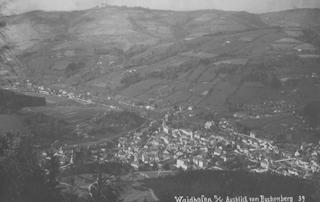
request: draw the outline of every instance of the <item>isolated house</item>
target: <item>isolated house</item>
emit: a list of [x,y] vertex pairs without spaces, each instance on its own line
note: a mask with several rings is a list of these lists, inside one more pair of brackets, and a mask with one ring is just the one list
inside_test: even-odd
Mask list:
[[144,153],[143,155],[142,153],[141,159],[144,163],[148,163],[150,160],[149,154]]
[[223,152],[222,149],[216,148],[213,154],[217,156],[220,156],[222,153]]
[[202,158],[200,158],[198,162],[198,166],[201,168],[205,168],[206,167],[208,163],[206,159]]
[[264,159],[260,162],[260,166],[263,168],[269,168],[269,164],[268,160]]
[[222,156],[221,154],[221,158],[222,158],[224,162],[228,162],[236,160],[236,157],[233,155],[223,154]]
[[185,170],[189,167],[188,162],[188,160],[186,159],[178,159],[177,162],[176,167],[179,168],[183,168],[181,169]]
[[300,51],[298,52],[305,51],[314,51],[317,49],[311,44],[307,43],[303,43],[303,44],[298,45],[293,48],[295,50]]
[[137,161],[135,161],[131,163],[131,166],[136,170],[138,170],[139,166],[139,162]]

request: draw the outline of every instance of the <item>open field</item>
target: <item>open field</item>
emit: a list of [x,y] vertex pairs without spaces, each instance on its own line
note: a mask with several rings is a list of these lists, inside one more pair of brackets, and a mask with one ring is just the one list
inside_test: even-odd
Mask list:
[[277,122],[283,119],[288,119],[286,118],[292,117],[292,114],[284,114],[280,115],[271,117],[260,118],[256,119],[245,119],[240,121],[240,124],[244,125],[251,128],[260,128],[272,123]]
[[213,58],[217,56],[217,54],[211,54],[203,52],[195,52],[197,53],[190,51],[189,52],[185,52],[178,55],[180,56],[189,57],[204,58]]
[[205,96],[199,97],[201,96],[192,96],[187,100],[190,102],[196,105],[197,104],[199,103],[205,99]]
[[26,110],[34,112],[40,112],[57,119],[61,119],[73,125],[77,125],[87,121],[103,113],[108,110],[107,108],[95,107],[82,107],[84,106],[79,107],[65,106],[62,106],[58,107],[34,107],[24,109]]
[[29,92],[25,92],[24,94],[26,95],[38,97],[44,97],[46,100],[47,104],[54,104],[64,106],[77,106],[80,104],[72,100],[65,97],[60,97],[53,95],[49,95],[37,93]]
[[201,77],[199,77],[198,81],[199,83],[213,81],[213,79],[215,79],[217,75],[215,71],[217,68],[215,65],[214,67],[210,67],[203,73]]
[[64,60],[60,61],[56,61],[52,68],[52,69],[57,70],[65,70],[69,64],[69,62]]
[[192,80],[196,81],[209,67],[202,65],[199,66],[190,74],[188,78],[191,80]]
[[116,71],[112,72],[109,74],[95,79],[85,83],[85,85],[90,86],[90,85],[99,87],[106,88],[103,86],[107,86],[113,89],[117,87],[121,86],[120,79],[121,81],[123,71],[119,70],[121,71]]
[[294,126],[294,124],[300,121],[300,119],[294,116],[290,116],[290,117],[283,119],[280,120],[276,122],[268,124],[263,127],[265,131],[275,132],[285,130],[293,126]]
[[265,99],[268,98],[270,91],[270,90],[265,87],[261,87],[253,88],[255,87],[246,86],[242,85],[235,94],[231,95],[228,100],[229,103],[234,104],[258,104],[260,101]]
[[303,58],[320,58],[320,55],[316,54],[299,54],[298,57]]
[[288,36],[295,37],[299,37],[304,35],[302,31],[296,30],[297,31],[291,30],[293,31],[287,30],[289,31],[285,31]]
[[164,80],[160,79],[147,79],[149,80],[142,81],[135,84],[129,87],[122,91],[121,90],[121,95],[129,97],[135,97],[142,94],[147,92],[148,90],[152,89],[153,86],[162,85],[168,83]]
[[203,94],[206,91],[211,91],[211,90],[215,85],[221,81],[220,79],[215,79],[214,81],[210,82],[204,82],[196,86],[189,91],[193,92],[193,95],[198,95],[198,96]]
[[170,85],[174,90],[178,91],[176,90],[181,91],[187,90],[189,89],[190,83],[185,80],[180,80],[182,81],[176,82],[175,81]]
[[139,60],[141,58],[145,58],[151,55],[152,54],[165,54],[168,48],[174,44],[172,43],[168,43],[166,44],[156,45],[147,49],[145,52],[139,54],[132,57],[131,59],[134,60]]
[[221,82],[217,84],[211,93],[212,94],[200,103],[199,102],[199,106],[212,109],[213,110],[224,110],[226,109],[225,105],[226,103],[226,99],[235,91],[237,87],[234,85],[227,82]]
[[285,51],[290,50],[296,46],[296,44],[279,44],[273,43],[275,44],[270,44],[270,46],[274,49],[272,50],[279,51]]
[[146,69],[145,67],[143,71],[145,73],[161,70],[162,70],[168,67],[178,67],[185,63],[186,62],[190,60],[190,58],[174,56],[175,57],[172,57],[162,60],[151,65],[148,65]]
[[156,100],[158,96],[159,95],[154,94],[144,93],[142,94],[141,94],[135,98],[137,99],[147,101],[151,99]]
[[233,59],[225,60],[214,63],[214,65],[227,64],[236,64],[243,65],[247,64],[248,60],[249,59],[244,58],[241,58],[237,59]]
[[320,89],[313,85],[310,86],[300,87],[298,87],[296,92],[296,96],[298,96],[302,101],[307,102],[313,101],[320,100]]
[[172,87],[170,86],[166,86],[168,85],[164,86],[160,89],[159,90],[159,94],[162,96],[166,96],[172,94]]
[[179,91],[165,98],[164,99],[165,102],[169,102],[171,105],[176,104],[178,103],[187,101],[191,96],[191,93],[189,92]]
[[[150,178],[154,178],[163,177],[171,175],[175,175],[177,173],[174,171],[142,171],[138,173],[142,173],[140,175],[142,174],[142,176],[145,175],[149,177]],[[139,179],[143,179],[145,178],[141,178]],[[137,177],[139,177],[138,175]]]

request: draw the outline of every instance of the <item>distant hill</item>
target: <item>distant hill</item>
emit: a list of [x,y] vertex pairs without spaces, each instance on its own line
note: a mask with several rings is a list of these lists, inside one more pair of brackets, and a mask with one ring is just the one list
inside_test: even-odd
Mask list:
[[[306,78],[306,74],[320,73],[317,67],[320,44],[320,37],[314,35],[319,32],[320,18],[319,9],[299,9],[261,14],[255,14],[244,12],[213,10],[186,11],[182,12],[111,6],[105,6],[81,11],[63,12],[54,12],[34,11],[10,17],[6,32],[11,42],[15,44],[13,52],[18,60],[18,67],[12,68],[3,66],[0,72],[0,80],[11,80],[28,79],[35,84],[49,86],[64,85],[69,89],[75,88],[83,92],[89,92],[93,95],[113,93],[122,96],[130,102],[163,103],[168,106],[179,105],[200,105],[212,110],[228,110],[230,105],[241,106],[240,96],[258,103],[264,98],[254,92],[247,97],[241,91],[241,82],[262,82],[269,90],[271,78]],[[279,68],[291,66],[290,72]],[[300,48],[301,44],[311,44],[306,48]],[[280,100],[282,95],[269,97]],[[302,58],[313,55],[314,58]],[[77,68],[69,68],[78,64]],[[191,91],[198,88],[198,92]]]
[[308,27],[319,26],[320,24],[320,9],[291,9],[293,10],[288,10],[284,11],[267,13],[259,15],[262,17],[262,18],[264,22],[270,25],[275,25],[289,27]]

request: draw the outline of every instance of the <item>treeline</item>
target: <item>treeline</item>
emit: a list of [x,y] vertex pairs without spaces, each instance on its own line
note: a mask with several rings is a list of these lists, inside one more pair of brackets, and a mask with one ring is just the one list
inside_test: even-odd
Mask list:
[[[60,169],[59,157],[55,155],[53,151],[46,151],[47,157],[40,162],[37,155],[33,149],[33,142],[34,138],[31,136],[11,134],[0,135],[0,193],[0,201],[7,202],[87,202],[118,201],[121,190],[131,182],[120,179],[120,174],[127,173],[131,166],[120,163],[100,163],[96,161],[86,165],[79,163],[79,155],[75,152],[75,163],[72,167],[75,175],[63,179],[65,172],[70,172],[70,170],[64,171]],[[89,172],[93,176],[85,181],[90,184],[90,188],[83,189],[80,185],[76,183],[76,174],[80,174]]]
[[315,196],[318,186],[313,182],[294,177],[288,177],[271,173],[270,172],[261,174],[244,171],[219,171],[200,170],[196,171],[191,171],[181,172],[173,176],[154,179],[144,179],[145,186],[154,190],[155,194],[161,201],[172,202],[176,201],[174,196],[195,197],[201,197],[201,195],[214,199],[214,195],[218,195],[225,199],[226,196],[233,197],[239,196],[258,197],[261,195],[267,196],[288,196],[293,197],[298,200],[298,196],[304,195],[306,197],[305,201],[312,202],[318,201],[319,198]]
[[85,65],[83,62],[79,62],[77,63],[71,63],[67,66],[65,70],[65,74],[67,78],[77,73],[86,66]]
[[302,38],[303,39],[308,43],[309,43],[319,48],[320,46],[320,37],[318,33],[309,28],[310,29],[303,30],[303,34],[304,34]]
[[21,109],[25,107],[32,107],[41,106],[45,106],[46,104],[45,98],[35,97],[24,95],[17,94],[13,92],[8,90],[0,89],[0,113],[5,113],[8,111],[6,110],[14,109],[16,110]]
[[320,125],[320,101],[315,101],[313,102],[308,104],[304,107],[300,113],[300,115],[301,115],[306,119],[307,123],[310,127],[319,127]]
[[[133,168],[128,164],[116,162],[102,162],[104,163],[100,163],[99,167],[103,170],[105,174],[113,175],[117,175],[128,174],[128,172]],[[83,174],[94,173],[97,168],[97,166],[94,162],[88,163],[78,163],[70,169],[60,174],[62,176],[79,175]],[[75,160],[77,160],[76,157]]]
[[59,167],[57,159],[53,158],[40,165],[36,155],[33,151],[31,138],[27,136],[19,137],[13,134],[6,134],[0,136],[0,178],[0,201],[7,202],[28,202],[43,201],[54,202],[69,201],[64,199],[61,190],[57,187],[59,184],[56,178],[59,171]]
[[186,18],[171,25],[170,28],[172,34],[175,40],[177,40],[185,38],[190,32],[187,28],[187,24],[192,20],[192,18],[189,14]]
[[242,19],[248,24],[252,27],[255,28],[263,28],[268,27],[270,26],[266,24],[262,21],[260,16],[256,14],[250,13],[243,11],[239,11],[241,12],[236,12],[231,15],[237,18]]
[[36,144],[39,144],[43,146],[52,141],[52,139],[56,139],[65,135],[71,132],[71,128],[69,128],[68,123],[60,119],[56,119],[39,112],[18,111],[14,111],[9,113],[11,115],[20,121],[27,129],[29,133],[34,135]]

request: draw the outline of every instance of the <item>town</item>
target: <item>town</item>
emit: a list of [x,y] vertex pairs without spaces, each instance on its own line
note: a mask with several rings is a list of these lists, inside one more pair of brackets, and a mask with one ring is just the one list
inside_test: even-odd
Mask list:
[[[155,129],[154,125],[157,120],[144,127],[140,128],[114,140],[114,147],[111,149],[106,149],[106,143],[91,146],[87,149],[91,150],[91,159],[98,161],[116,161],[130,164],[137,171],[160,170],[167,170],[176,171],[177,169],[188,170],[206,169],[213,170],[238,170],[245,169],[251,172],[265,172],[269,171],[284,175],[296,176],[308,179],[315,172],[319,171],[319,163],[320,147],[316,144],[303,142],[296,151],[285,151],[274,145],[274,141],[257,137],[255,131],[252,131],[248,134],[240,134],[233,123],[234,118],[263,118],[253,106],[249,106],[252,111],[257,111],[249,116],[244,113],[235,113],[233,118],[222,118],[216,123],[213,121],[208,121],[204,123],[200,130],[171,127],[175,117],[188,114],[180,109],[174,108],[167,110],[165,116],[161,121],[161,124]],[[37,86],[27,81],[27,89],[43,94],[48,95],[52,94],[71,99],[75,99],[83,104],[96,104],[90,94],[76,94],[62,90],[54,91],[42,86]],[[61,148],[54,153],[61,159],[61,169],[66,169],[73,164],[73,149],[69,150],[71,146],[67,146],[63,149]],[[263,114],[266,114],[266,109],[270,108],[269,113],[277,114],[287,108],[291,110],[297,107],[293,104],[265,102]],[[14,83],[13,89],[21,88],[20,83]],[[188,106],[187,111],[192,112],[193,106]],[[155,111],[153,107],[147,106],[146,109]],[[219,130],[209,130],[214,127]],[[115,98],[109,98],[108,101]],[[79,146],[75,145],[72,148]]]

